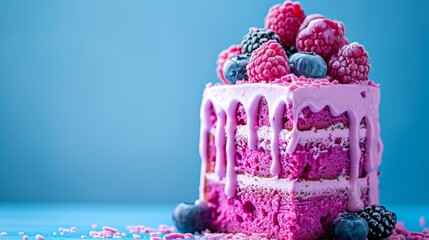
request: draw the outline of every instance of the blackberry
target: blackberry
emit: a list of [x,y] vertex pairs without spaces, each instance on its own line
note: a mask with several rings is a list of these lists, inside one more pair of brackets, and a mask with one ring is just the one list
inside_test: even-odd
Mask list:
[[264,43],[269,41],[270,40],[276,40],[281,46],[281,42],[279,37],[274,31],[270,30],[251,28],[248,33],[244,36],[242,41],[241,43],[242,49],[242,53],[251,55],[250,54]]
[[295,46],[291,46],[289,47],[285,47],[285,50],[288,58],[293,54],[298,52],[297,48]]
[[396,214],[389,210],[388,210],[383,206],[378,205],[374,205],[365,208],[357,212],[359,216],[367,221],[369,228],[368,240],[373,240],[384,239],[388,237],[392,234],[393,230],[395,227],[397,220]]

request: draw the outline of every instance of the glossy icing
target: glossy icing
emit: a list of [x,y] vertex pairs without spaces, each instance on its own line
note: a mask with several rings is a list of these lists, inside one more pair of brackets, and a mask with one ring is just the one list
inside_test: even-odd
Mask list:
[[[349,119],[350,167],[350,174],[348,184],[348,195],[347,210],[354,211],[364,206],[361,197],[361,188],[359,184],[359,164],[361,152],[359,146],[359,131],[361,119],[365,119],[366,127],[366,160],[365,169],[370,187],[369,198],[369,204],[378,204],[378,168],[381,162],[381,155],[383,147],[380,137],[380,129],[378,117],[378,110],[380,95],[378,86],[368,83],[340,85],[333,83],[326,84],[327,81],[320,81],[324,84],[317,84],[303,81],[284,84],[277,84],[255,83],[250,84],[209,86],[204,90],[201,112],[200,153],[202,162],[200,188],[200,199],[204,199],[205,173],[207,169],[207,141],[210,124],[209,120],[210,106],[214,107],[218,119],[215,132],[216,146],[216,163],[215,171],[219,178],[225,177],[225,193],[230,198],[235,195],[238,182],[237,178],[235,156],[235,136],[237,128],[236,115],[237,104],[241,103],[247,112],[248,142],[249,147],[255,149],[257,142],[257,128],[256,119],[259,101],[263,96],[268,103],[271,132],[271,152],[272,162],[270,171],[273,176],[278,176],[281,170],[279,155],[279,134],[283,130],[282,119],[285,104],[292,113],[293,129],[287,132],[288,145],[285,153],[292,154],[302,134],[309,135],[308,131],[304,132],[298,130],[297,126],[299,113],[307,106],[311,111],[318,112],[328,105],[332,116],[337,116],[347,111]],[[316,138],[318,133],[314,133]]]

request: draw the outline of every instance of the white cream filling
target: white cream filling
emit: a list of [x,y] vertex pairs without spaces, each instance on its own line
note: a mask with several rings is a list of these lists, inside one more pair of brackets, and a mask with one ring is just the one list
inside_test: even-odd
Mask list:
[[[299,131],[299,136],[301,141],[309,139],[337,138],[348,138],[349,134],[349,130],[342,125],[344,124],[337,124],[325,129],[318,129],[320,130],[313,129],[306,131]],[[259,139],[270,139],[272,132],[272,128],[268,126],[260,126],[257,131],[257,135]],[[247,138],[248,134],[248,125],[237,125],[236,139]],[[290,131],[286,129],[282,129],[279,136],[281,140],[288,140],[287,137],[290,133]],[[362,139],[366,134],[366,128],[360,128],[359,135]]]
[[[313,129],[306,131],[299,131],[299,137],[298,144],[303,145],[314,142],[319,143],[327,148],[335,146],[341,146],[344,152],[349,150],[349,130],[342,123],[338,123],[329,127],[325,129],[321,129],[317,130],[313,128]],[[258,147],[266,149],[270,149],[270,143],[272,131],[272,128],[268,126],[261,126],[257,128]],[[248,125],[238,125],[235,138],[237,142],[243,139],[248,139]],[[282,129],[279,136],[280,141],[289,142],[290,131],[286,129]],[[316,158],[322,153],[328,150],[321,150],[319,147],[315,146],[311,150]],[[366,136],[366,130],[362,124],[359,130],[360,141],[364,141],[364,137]],[[280,154],[283,155],[285,154],[285,146],[280,146]],[[210,132],[213,136],[215,133],[215,128],[211,128]],[[341,140],[338,142],[334,142],[338,138]]]
[[[246,174],[238,174],[237,177],[238,183],[238,187],[254,187],[259,189],[276,190],[284,192],[292,193],[296,196],[303,198],[305,198],[333,194],[339,190],[347,190],[349,186],[349,178],[346,176],[341,176],[336,179],[322,179],[311,181],[307,180],[301,181],[292,181],[285,179],[280,179],[276,177],[259,177]],[[207,181],[216,183],[225,184],[225,178],[220,178],[216,173],[206,173],[205,177]],[[361,188],[367,187],[367,178],[359,178],[359,184]]]
[[[321,144],[327,147],[337,146],[338,145],[342,147],[344,151],[348,151],[348,140],[349,132],[348,128],[344,128],[343,124],[337,124],[327,128],[318,130],[314,129],[306,131],[299,131],[299,137],[298,144],[304,145],[308,143],[316,142]],[[269,140],[271,140],[272,128],[268,126],[262,126],[257,129],[258,145],[259,147],[269,149],[270,147]],[[237,143],[240,139],[247,139],[248,135],[248,129],[247,125],[237,125],[236,140]],[[279,136],[280,141],[289,142],[290,131],[286,129],[282,129]],[[366,128],[361,127],[359,131],[360,141],[362,141],[366,134]],[[314,154],[318,155],[323,152],[323,151],[315,147]],[[280,145],[280,154],[285,154],[285,150]],[[336,143],[335,141],[336,137],[340,139],[340,141]]]

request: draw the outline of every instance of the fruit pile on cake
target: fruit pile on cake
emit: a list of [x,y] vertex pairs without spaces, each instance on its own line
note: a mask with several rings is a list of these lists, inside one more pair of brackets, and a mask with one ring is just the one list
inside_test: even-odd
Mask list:
[[[266,17],[264,28],[251,28],[239,45],[233,45],[219,54],[217,72],[222,84],[208,85],[204,91],[201,109],[200,155],[202,159],[199,206],[200,215],[210,215],[210,220],[198,227],[185,230],[198,232],[208,226],[212,231],[240,233],[264,233],[268,238],[285,239],[317,239],[329,237],[336,239],[384,239],[390,235],[396,223],[396,215],[379,205],[378,169],[380,165],[383,146],[380,138],[379,115],[378,110],[380,98],[379,86],[367,78],[370,68],[368,53],[362,45],[347,40],[343,23],[318,14],[306,15],[299,3],[289,1],[271,7]],[[180,230],[182,221],[179,209],[174,218]]]

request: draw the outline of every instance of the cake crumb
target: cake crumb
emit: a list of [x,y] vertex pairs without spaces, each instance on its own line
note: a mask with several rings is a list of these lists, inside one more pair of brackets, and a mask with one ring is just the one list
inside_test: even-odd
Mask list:
[[45,239],[43,235],[37,234],[35,237],[36,240],[44,240]]
[[166,235],[162,238],[165,240],[172,239],[179,239],[194,238],[194,235],[189,233],[181,234],[183,233],[171,233]]
[[398,222],[396,225],[394,231],[393,229],[393,233],[389,238],[389,240],[401,240],[405,239],[414,240],[425,239],[429,239],[429,231],[427,231],[423,230],[420,234],[420,232],[412,232],[408,231],[405,227],[405,224],[402,222]]
[[108,232],[114,233],[118,232],[118,229],[111,227],[107,226],[103,226],[102,229],[103,231]]

